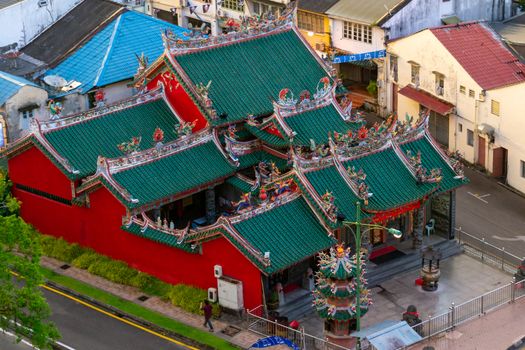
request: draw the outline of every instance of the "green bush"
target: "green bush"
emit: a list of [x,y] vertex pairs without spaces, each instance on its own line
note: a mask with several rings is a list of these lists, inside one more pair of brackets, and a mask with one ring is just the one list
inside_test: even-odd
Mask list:
[[138,274],[138,271],[131,268],[125,263],[121,261],[106,259],[98,260],[89,266],[88,271],[91,273],[107,279],[116,283],[127,285],[129,285],[130,281]]
[[88,250],[72,261],[72,265],[78,268],[87,270],[91,265],[98,261],[106,260],[110,260],[109,259],[91,250]]
[[44,255],[60,260],[64,262],[71,263],[75,259],[84,253],[87,249],[82,247],[77,244],[72,244],[68,242],[61,238],[57,238],[50,236],[42,236],[41,242],[42,248]]
[[[207,291],[196,287],[180,284],[176,284],[178,285],[172,286],[171,290],[168,295],[170,300],[172,304],[182,309],[191,313],[198,314],[202,314],[201,307],[203,302],[207,297]],[[220,308],[217,304],[212,304],[213,308],[213,314],[217,317],[220,313]]]
[[145,273],[140,272],[130,281],[130,285],[134,286],[138,288],[146,294],[158,296],[164,299],[169,299],[168,295],[171,289],[171,285],[160,280],[152,276]]

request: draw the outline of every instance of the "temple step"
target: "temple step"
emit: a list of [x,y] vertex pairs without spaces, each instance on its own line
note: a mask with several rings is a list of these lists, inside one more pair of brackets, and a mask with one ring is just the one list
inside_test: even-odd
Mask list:
[[[368,281],[368,287],[371,288],[376,286],[392,278],[401,273],[413,270],[417,270],[421,265],[421,255],[418,251],[401,257],[389,262],[379,265],[368,264],[365,276]],[[462,247],[454,240],[445,240],[433,245],[434,249],[440,249],[442,256],[442,260],[458,254],[462,252]]]
[[313,310],[312,302],[313,298],[311,292],[302,288],[286,294],[285,295],[286,304],[276,310],[280,316],[284,316],[288,317],[288,320],[291,321],[295,319],[299,319],[305,315],[310,314]]

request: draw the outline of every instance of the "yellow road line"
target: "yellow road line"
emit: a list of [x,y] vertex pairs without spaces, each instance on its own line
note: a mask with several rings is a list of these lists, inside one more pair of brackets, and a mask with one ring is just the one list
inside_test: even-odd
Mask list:
[[[131,326],[139,329],[163,339],[184,347],[193,350],[198,350],[200,349],[191,346],[179,341],[161,334],[130,321],[117,316],[113,314],[81,300],[58,290],[43,284],[42,283],[41,287],[55,293],[70,299],[105,315],[127,324]],[[20,275],[13,271],[9,271],[15,276],[20,277]]]
[[55,289],[46,285],[42,285],[42,287],[57,294],[61,295],[105,315],[113,318],[129,325],[142,330],[156,336],[176,344],[192,350],[199,350],[199,349],[188,345],[184,343],[156,332],[130,321],[119,317],[113,314],[81,300],[72,296]]

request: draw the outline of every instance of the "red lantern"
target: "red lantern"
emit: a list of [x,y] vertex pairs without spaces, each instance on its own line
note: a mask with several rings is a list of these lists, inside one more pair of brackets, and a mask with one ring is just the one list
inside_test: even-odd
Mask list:
[[103,90],[101,89],[100,89],[96,91],[95,96],[94,96],[96,101],[99,102],[104,100],[105,99],[105,95]]

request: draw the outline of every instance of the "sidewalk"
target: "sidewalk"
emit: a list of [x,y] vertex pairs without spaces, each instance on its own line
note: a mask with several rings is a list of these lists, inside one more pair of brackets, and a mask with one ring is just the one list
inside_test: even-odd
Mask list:
[[[151,297],[142,303],[137,299],[144,294],[136,288],[117,284],[91,274],[85,270],[78,269],[72,266],[65,270],[59,267],[65,263],[48,257],[41,257],[41,266],[52,270],[56,273],[70,277],[115,295],[121,298],[132,302],[169,317],[180,322],[193,327],[205,330],[202,325],[203,321],[203,316],[192,314],[174,306],[171,303],[163,301],[157,297]],[[212,320],[215,330],[215,335],[224,339],[233,344],[245,349],[248,348],[257,341],[260,337],[253,333],[243,329],[232,337],[221,332],[231,325],[220,320]]]
[[[386,320],[400,320],[407,307],[412,304],[416,306],[423,320],[432,315],[437,315],[447,311],[452,302],[458,304],[469,300],[511,282],[513,276],[486,264],[465,254],[461,254],[447,259],[441,262],[441,276],[438,290],[433,292],[424,292],[420,286],[415,285],[415,280],[419,277],[420,270],[415,270],[400,274],[394,278],[381,284],[381,288],[370,289],[373,303],[368,312],[361,320],[362,329]],[[299,320],[307,333],[317,336],[322,338],[323,322],[315,313]]]
[[513,304],[507,304],[500,309],[489,313],[482,317],[467,322],[457,327],[455,330],[421,343],[409,349],[413,350],[421,350],[426,346],[431,346],[438,350],[505,350],[518,340],[525,336],[525,298],[521,298]]

